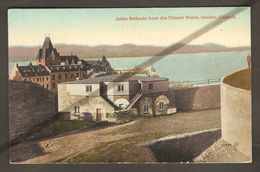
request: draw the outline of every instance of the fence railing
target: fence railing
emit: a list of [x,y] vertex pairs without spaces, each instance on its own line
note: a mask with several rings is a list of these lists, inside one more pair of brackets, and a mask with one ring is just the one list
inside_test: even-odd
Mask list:
[[219,78],[215,79],[208,79],[204,80],[192,81],[188,81],[174,82],[177,84],[184,84],[196,86],[201,85],[206,85],[219,84],[221,79]]
[[216,78],[218,79],[209,79],[194,81],[186,81],[176,82],[172,82],[170,83],[170,87],[174,88],[175,87],[183,88],[187,88],[195,86],[211,85],[219,84],[220,82],[220,78]]

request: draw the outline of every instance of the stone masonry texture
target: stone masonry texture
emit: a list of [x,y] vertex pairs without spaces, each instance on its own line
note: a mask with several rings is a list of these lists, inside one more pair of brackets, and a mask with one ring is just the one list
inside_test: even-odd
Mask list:
[[198,110],[207,109],[220,108],[220,86],[218,85],[212,85],[210,86],[206,86],[190,88],[177,90],[173,91],[175,92],[175,103],[178,110]]
[[222,135],[222,139],[226,141],[235,146],[238,150],[246,155],[246,156],[251,157],[252,153],[252,135],[251,102],[251,91],[238,88],[228,85],[224,83],[221,83],[221,117]]
[[29,133],[31,131],[38,125],[47,120],[53,117],[57,112],[57,99],[55,95],[48,90],[43,88],[39,85],[30,82],[22,81],[9,81],[9,137],[11,141]]

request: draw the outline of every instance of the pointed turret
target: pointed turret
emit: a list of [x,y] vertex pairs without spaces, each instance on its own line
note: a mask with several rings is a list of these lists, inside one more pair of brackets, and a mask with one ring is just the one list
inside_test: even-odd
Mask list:
[[46,49],[53,50],[53,47],[50,37],[45,37],[45,40],[43,44],[42,49]]
[[42,48],[39,49],[36,59],[36,63],[38,64],[51,65],[56,65],[60,64],[59,54],[55,48],[54,48],[52,43],[50,37],[45,37],[45,39]]
[[107,62],[107,60],[104,54],[101,60],[103,62]]

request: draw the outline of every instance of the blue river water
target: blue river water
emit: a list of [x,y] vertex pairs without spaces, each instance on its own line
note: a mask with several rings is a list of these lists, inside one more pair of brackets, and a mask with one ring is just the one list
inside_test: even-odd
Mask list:
[[[211,79],[216,79],[221,78],[226,75],[243,68],[246,68],[247,66],[246,58],[247,52],[241,51],[243,52],[217,52],[189,54],[175,54],[169,55],[158,61],[153,65],[157,72],[161,77],[165,77],[172,81],[182,82],[185,81],[195,81]],[[125,57],[123,58],[112,58],[108,59],[111,64],[113,68],[131,68],[140,64],[150,57]],[[9,72],[16,63],[20,65],[25,65],[29,64],[29,61],[23,61],[25,62],[9,62]]]
[[[211,79],[216,79],[220,78],[237,70],[247,67],[246,56],[248,52],[228,52],[214,53],[209,53],[184,54],[177,54],[169,55],[154,64],[153,66],[158,74],[162,77],[166,77],[173,81],[181,82],[184,81],[195,81]],[[108,59],[113,67],[118,68],[123,67],[127,68],[136,66],[141,63],[148,59],[150,57],[137,57],[133,58],[118,58]]]

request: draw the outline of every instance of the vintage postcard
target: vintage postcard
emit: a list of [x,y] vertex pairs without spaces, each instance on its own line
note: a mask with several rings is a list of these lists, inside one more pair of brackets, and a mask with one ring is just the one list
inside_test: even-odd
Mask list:
[[250,7],[191,7],[187,8],[109,8],[55,9],[9,9],[8,14],[9,63],[9,113],[10,163],[35,164],[70,163],[186,163],[251,162],[252,156],[251,97],[251,48]]

